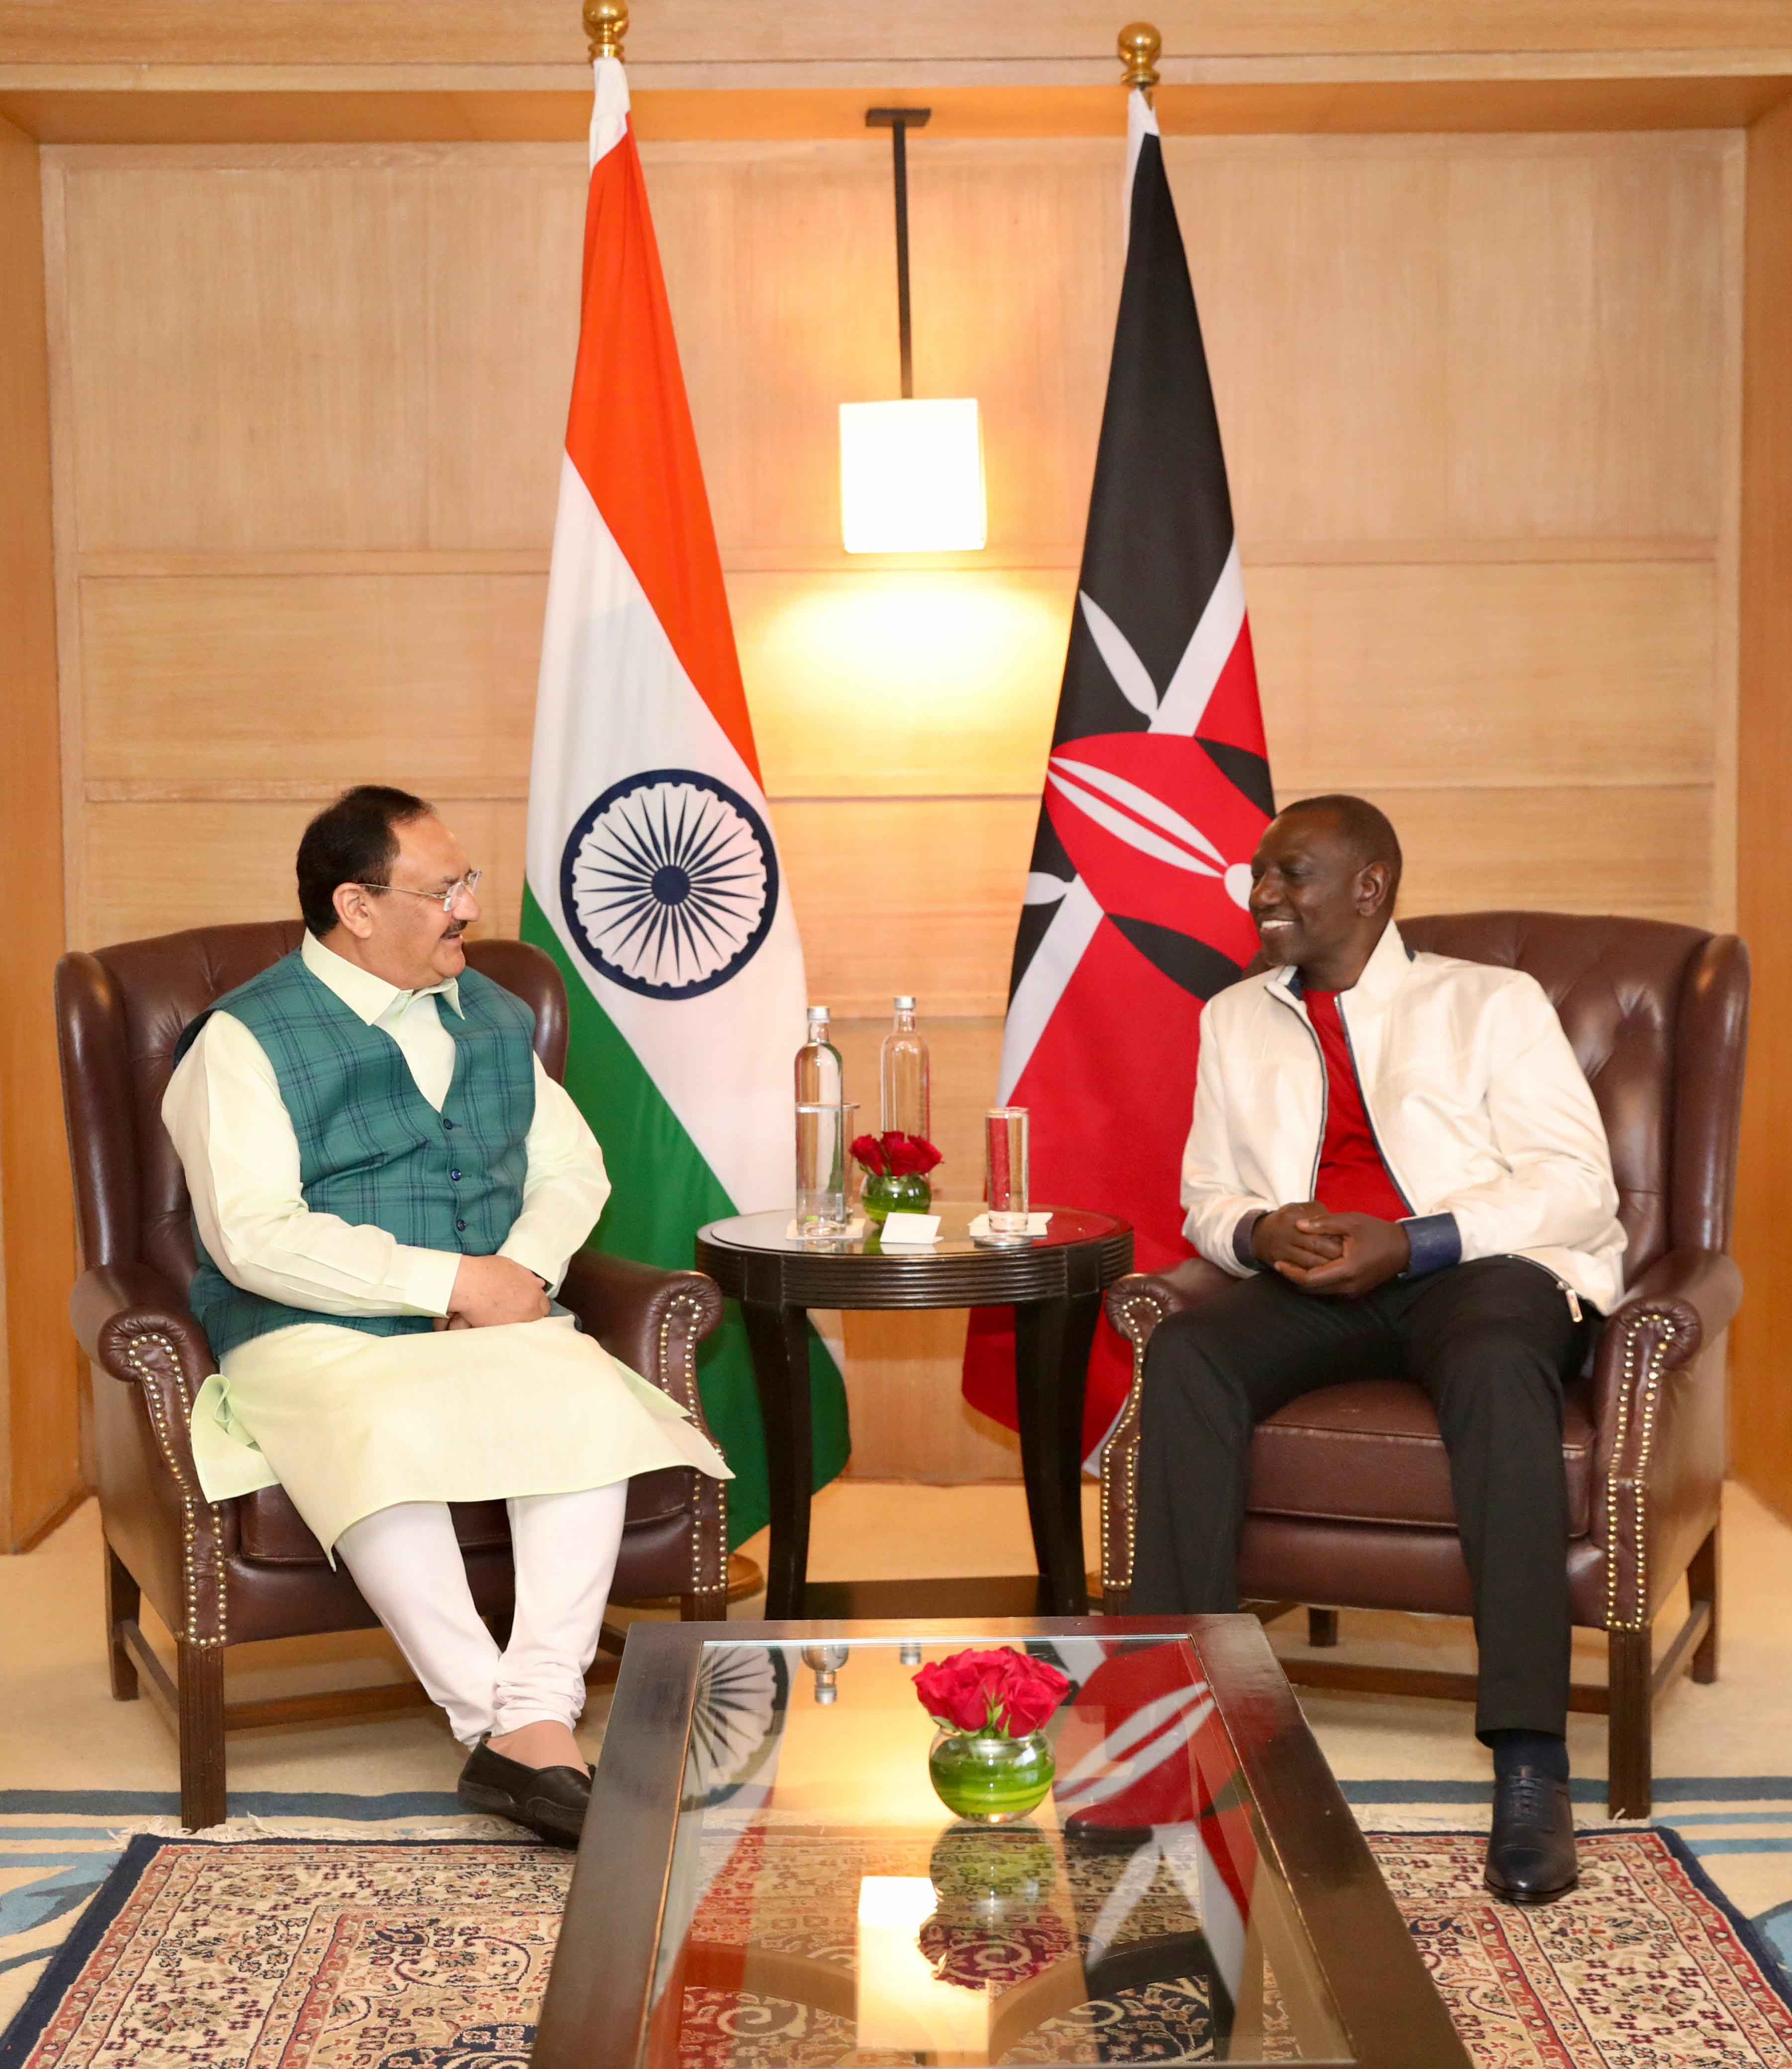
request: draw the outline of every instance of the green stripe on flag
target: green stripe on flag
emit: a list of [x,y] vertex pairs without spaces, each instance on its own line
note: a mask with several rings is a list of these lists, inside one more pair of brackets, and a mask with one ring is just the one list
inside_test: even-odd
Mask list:
[[[594,1248],[668,1270],[691,1268],[694,1232],[706,1222],[734,1214],[735,1209],[637,1056],[596,999],[526,884],[520,934],[552,956],[565,983],[570,1010],[565,1085],[599,1139],[613,1190],[593,1239]],[[735,1477],[727,1493],[731,1548],[766,1526],[769,1516],[764,1440],[748,1345],[737,1305],[730,1302],[723,1322],[698,1353],[698,1378],[706,1415]],[[844,1385],[833,1358],[812,1327],[809,1349],[816,1489],[841,1472],[851,1450]]]

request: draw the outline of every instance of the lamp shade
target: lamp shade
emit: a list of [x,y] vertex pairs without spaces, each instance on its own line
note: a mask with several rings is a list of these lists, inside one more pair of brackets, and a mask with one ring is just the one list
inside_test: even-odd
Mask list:
[[979,410],[976,399],[904,400],[840,405],[842,535],[847,553],[906,553],[980,550],[986,544],[987,524]]

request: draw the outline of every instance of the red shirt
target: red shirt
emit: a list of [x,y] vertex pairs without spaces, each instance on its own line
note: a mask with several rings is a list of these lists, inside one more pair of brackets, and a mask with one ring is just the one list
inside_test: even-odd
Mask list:
[[1337,993],[1307,988],[1301,995],[1321,1047],[1327,1079],[1326,1118],[1316,1191],[1320,1203],[1330,1213],[1358,1212],[1391,1222],[1405,1219],[1411,1212],[1389,1173],[1368,1120],[1356,1071],[1338,1010]]

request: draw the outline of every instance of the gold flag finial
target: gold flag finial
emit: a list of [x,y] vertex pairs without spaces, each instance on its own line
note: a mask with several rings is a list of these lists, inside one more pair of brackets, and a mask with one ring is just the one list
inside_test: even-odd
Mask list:
[[1149,94],[1160,80],[1155,64],[1162,47],[1161,35],[1155,26],[1146,22],[1134,22],[1126,26],[1118,34],[1118,52],[1125,68],[1123,84],[1130,88],[1137,87]]
[[623,45],[629,25],[629,11],[625,0],[585,0],[582,18],[588,36],[589,55],[593,61],[606,56],[621,59],[623,55]]

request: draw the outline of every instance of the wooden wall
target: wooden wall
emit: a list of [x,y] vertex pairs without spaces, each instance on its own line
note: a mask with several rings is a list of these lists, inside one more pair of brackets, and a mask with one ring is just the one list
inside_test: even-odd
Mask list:
[[52,775],[58,751],[58,712],[50,503],[49,411],[41,248],[39,151],[34,141],[0,120],[0,707],[6,718],[0,780],[0,1195],[4,1205],[6,1271],[0,1271],[0,1550],[27,1541],[56,1519],[79,1483],[76,1360],[67,1322],[66,1291],[75,1271],[72,1210],[59,1104],[45,1095],[57,1080],[50,999],[52,969],[63,945],[60,806]]
[[1792,350],[1792,107],[1764,119],[1749,134],[1746,333],[1749,358],[1744,422],[1744,508],[1746,528],[1741,587],[1741,719],[1749,750],[1739,781],[1740,920],[1753,957],[1753,1045],[1745,1105],[1737,1247],[1748,1292],[1734,1334],[1733,1372],[1736,1472],[1792,1519],[1792,1390],[1786,1381],[1786,1343],[1792,1329],[1792,1266],[1782,1235],[1786,1218],[1788,1146],[1792,1144],[1792,1073],[1786,1067],[1787,1029],[1792,1028],[1792,936],[1784,908],[1784,888],[1792,876],[1792,813],[1787,807],[1788,771],[1792,771],[1792,398],[1784,378]]
[[[1735,909],[1735,709],[1743,148],[1737,132],[1603,136],[1172,138],[1167,147],[1220,399],[1278,793],[1358,788],[1391,810],[1408,844],[1410,910],[1528,904],[1728,923]],[[496,926],[515,925],[533,679],[575,315],[583,172],[576,147],[471,145],[55,148],[45,150],[69,937],[78,943],[291,908],[290,855],[303,818],[344,782],[384,777],[430,793],[494,871]],[[838,547],[835,406],[895,390],[888,152],[875,142],[650,145],[648,173],[766,778],[817,998],[834,1006],[861,1097],[891,993],[915,990],[933,1041],[947,1194],[975,1191],[975,1115],[992,1091],[1009,953],[1071,602],[1120,266],[1118,145],[1104,140],[961,143],[922,135],[910,149],[918,390],[983,399],[990,490],[989,550],[932,564],[849,562]],[[951,1479],[1015,1471],[1012,1451],[957,1403],[955,1317],[849,1320],[858,1471]]]

